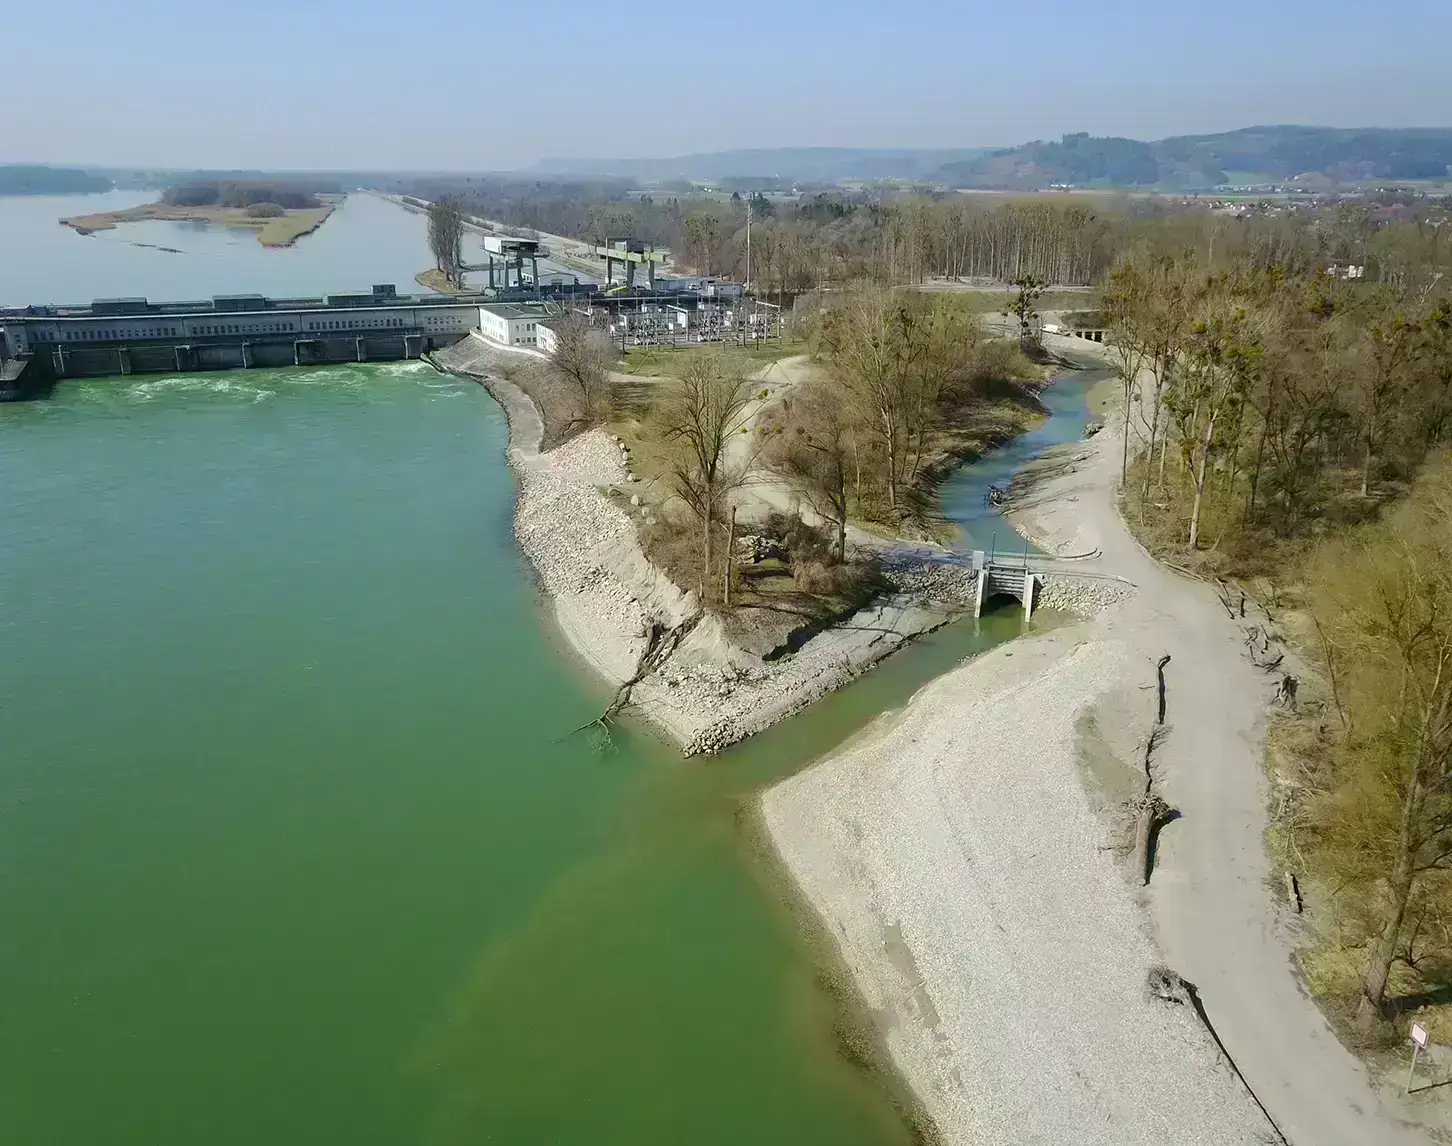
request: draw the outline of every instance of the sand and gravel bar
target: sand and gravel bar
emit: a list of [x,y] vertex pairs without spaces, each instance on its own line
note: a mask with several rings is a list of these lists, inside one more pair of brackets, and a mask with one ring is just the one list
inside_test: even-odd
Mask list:
[[772,788],[763,798],[764,819],[785,863],[827,925],[876,1020],[894,1063],[910,1082],[946,1143],[1148,1146],[1268,1142],[1268,1125],[1188,1008],[1150,998],[1145,982],[1160,959],[1111,847],[1111,835],[1085,795],[1074,761],[1077,720],[1127,667],[1128,651],[1112,641],[1077,642],[1057,636],[1019,640],[995,649],[924,688],[904,711],[849,749]]

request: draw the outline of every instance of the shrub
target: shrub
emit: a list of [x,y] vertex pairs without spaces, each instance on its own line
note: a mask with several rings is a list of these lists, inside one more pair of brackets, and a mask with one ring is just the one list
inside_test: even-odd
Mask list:
[[824,566],[834,564],[834,539],[828,530],[808,525],[796,514],[773,512],[767,516],[760,529],[761,535],[777,541],[786,552],[793,567],[803,564],[815,562]]
[[245,215],[250,218],[277,218],[285,215],[285,208],[276,203],[268,202],[250,204],[245,210]]
[[814,595],[827,595],[836,592],[838,579],[835,575],[837,570],[830,568],[820,561],[809,560],[792,563],[792,576],[797,588],[803,592]]

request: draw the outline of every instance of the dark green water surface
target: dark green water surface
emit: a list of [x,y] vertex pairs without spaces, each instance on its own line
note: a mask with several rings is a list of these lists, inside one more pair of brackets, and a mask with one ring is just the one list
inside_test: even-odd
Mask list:
[[752,743],[711,762],[685,761],[638,731],[606,757],[566,733],[598,712],[604,692],[559,649],[510,530],[514,483],[503,461],[505,422],[482,390],[406,365],[66,383],[47,402],[0,407],[0,1142],[27,1146],[484,1143],[889,1146],[909,1138],[885,1085],[841,1053],[836,1006],[752,824],[753,793],[829,748],[967,654],[1003,637],[1016,620],[954,626]]

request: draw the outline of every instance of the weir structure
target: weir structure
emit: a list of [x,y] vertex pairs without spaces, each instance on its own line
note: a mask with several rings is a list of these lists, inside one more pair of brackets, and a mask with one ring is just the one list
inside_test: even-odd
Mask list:
[[[548,256],[548,250],[537,240],[498,235],[486,235],[482,241],[488,262],[483,266],[465,266],[460,269],[467,271],[487,270],[489,290],[526,290],[539,285],[538,259]],[[527,259],[530,265],[530,271],[527,277],[524,268]],[[514,272],[514,283],[510,282],[511,265]],[[496,282],[496,265],[500,276]]]
[[971,553],[972,566],[977,575],[973,617],[980,617],[985,602],[996,596],[1007,596],[1021,601],[1025,621],[1032,617],[1036,593],[1045,572],[1031,567],[1026,546],[1023,556],[1009,556],[990,551],[976,550]]
[[22,375],[47,379],[412,359],[462,338],[478,325],[482,295],[397,296],[394,286],[383,284],[366,291],[314,297],[274,299],[258,295],[223,295],[199,302],[151,302],[144,298],[101,299],[87,305],[46,305],[0,310],[0,358],[25,364]]
[[[684,332],[680,343],[738,338],[744,341],[775,335],[777,324],[758,322],[761,303],[739,322],[714,285],[668,284],[658,291],[607,292],[590,283],[531,289],[499,289],[489,292],[400,296],[391,284],[374,285],[370,290],[311,297],[271,298],[258,294],[220,295],[201,301],[153,302],[143,297],[100,299],[88,304],[44,304],[0,309],[0,401],[43,395],[56,379],[416,359],[461,340],[507,308],[518,312],[504,343],[535,345],[539,328],[571,301],[597,321],[622,324],[630,343],[666,309]],[[523,247],[513,249],[515,276],[522,275]]]

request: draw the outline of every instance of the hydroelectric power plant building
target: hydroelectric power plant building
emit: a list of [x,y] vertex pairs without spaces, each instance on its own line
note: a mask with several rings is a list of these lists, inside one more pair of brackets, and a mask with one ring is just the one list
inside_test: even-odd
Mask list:
[[152,303],[143,298],[97,300],[89,305],[48,305],[0,310],[0,358],[28,362],[51,379],[60,378],[410,359],[459,340],[479,325],[483,295],[397,296],[393,286],[375,286],[372,291],[305,298],[270,299],[260,295],[228,295],[201,302]]
[[[101,299],[88,304],[50,304],[0,308],[0,401],[45,393],[55,381],[67,378],[313,365],[415,359],[474,334],[502,347],[537,350],[541,320],[560,317],[571,309],[606,327],[622,345],[679,345],[689,341],[713,341],[739,334],[757,337],[756,324],[723,322],[723,296],[709,284],[685,280],[632,290],[566,287],[558,297],[537,290],[466,293],[399,296],[392,285],[376,285],[369,291],[294,298],[270,298],[256,294],[216,296],[206,301],[152,302],[144,298]],[[655,329],[669,318],[669,337]]]

